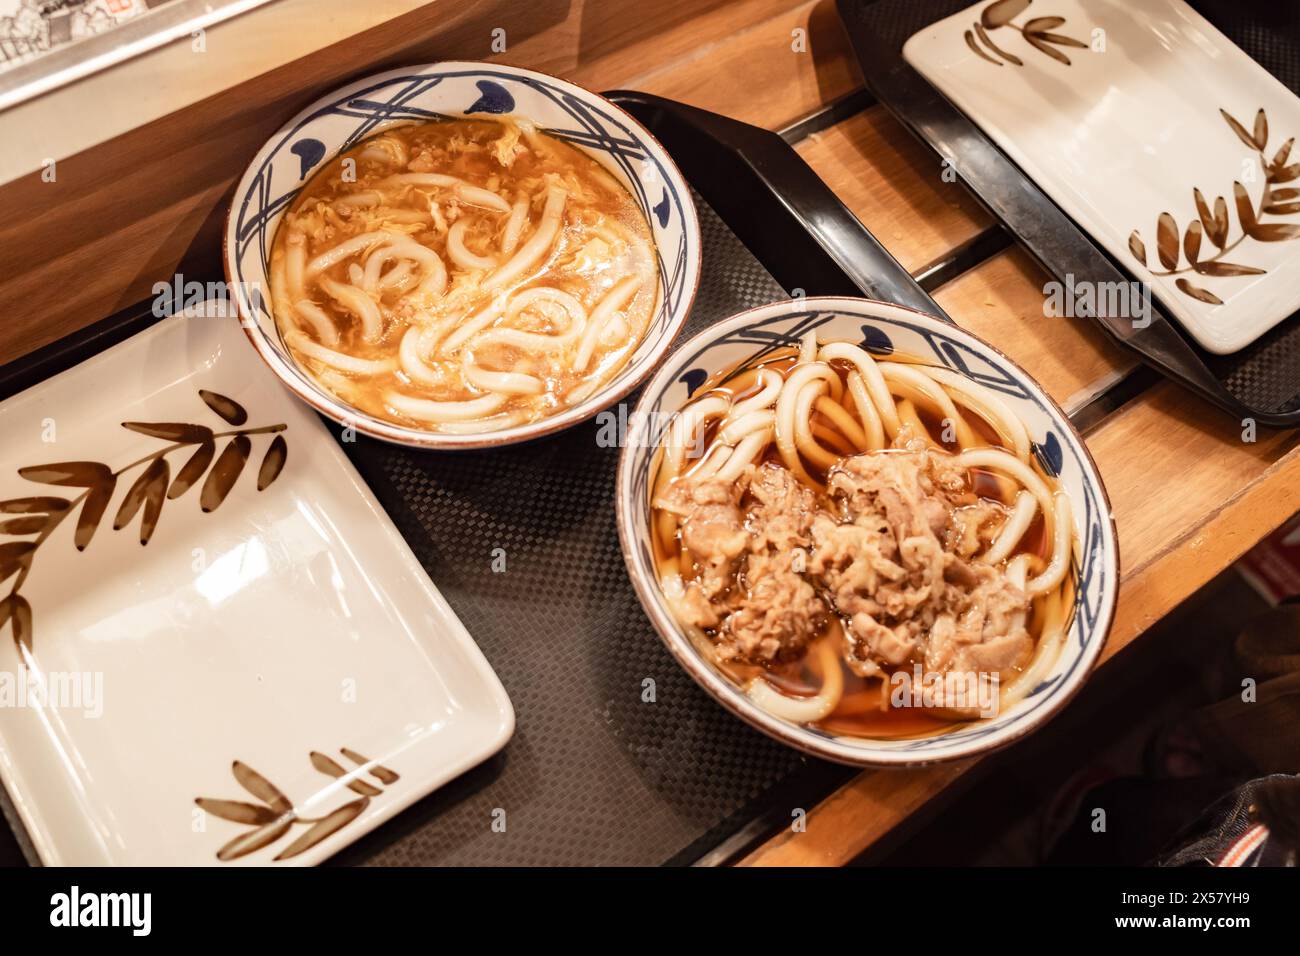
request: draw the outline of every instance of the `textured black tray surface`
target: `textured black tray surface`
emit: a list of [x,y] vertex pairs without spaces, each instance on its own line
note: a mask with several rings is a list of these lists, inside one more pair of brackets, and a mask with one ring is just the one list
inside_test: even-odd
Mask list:
[[[416,554],[498,673],[517,709],[517,731],[501,755],[341,854],[339,862],[384,864],[571,865],[659,864],[681,857],[690,846],[722,837],[747,818],[746,809],[807,760],[742,724],[703,693],[672,659],[647,620],[628,580],[617,537],[613,495],[618,449],[599,446],[594,420],[549,439],[495,451],[434,455],[368,441],[345,445]],[[689,323],[677,342],[738,311],[788,296],[715,213],[697,197],[704,249],[702,282]],[[504,551],[505,572],[493,572],[494,548]],[[491,828],[497,809],[505,811],[505,833]],[[642,700],[646,679],[654,681],[655,702]]]
[[[1243,350],[1228,356],[1213,355],[1197,347],[1175,322],[1159,316],[1186,344],[1175,349],[1134,344],[1150,357],[1154,348],[1167,372],[1194,384],[1199,376],[1201,393],[1214,390],[1245,407],[1233,410],[1285,417],[1292,424],[1300,407],[1300,316],[1292,316]],[[901,46],[918,29],[970,6],[969,0],[840,0],[839,7],[861,57],[864,49],[871,51],[864,63],[869,83],[874,72],[890,76],[890,91],[917,90],[908,76],[924,83],[901,59]],[[1290,89],[1300,95],[1300,7],[1294,3],[1243,3],[1238,0],[1190,0],[1193,6]],[[1016,218],[1004,220],[1009,229],[1023,238],[1030,233],[1038,233],[1028,244],[1057,278],[1070,271],[1081,281],[1090,278],[1088,270],[1076,268],[1081,248],[1065,237],[1044,234],[1042,217],[1026,212],[1027,204],[1016,207]],[[998,151],[1002,172],[982,165],[970,185],[980,195],[1009,195],[1017,189],[1015,166]],[[884,95],[888,106],[911,123],[914,117],[929,127],[929,135],[948,139],[957,135],[957,126],[945,119],[941,130],[933,125],[930,110],[912,95]],[[1056,209],[1048,198],[1032,186],[1039,207]],[[1092,247],[1091,253],[1105,266],[1104,254]],[[1079,233],[1078,227],[1064,220],[1064,226]]]

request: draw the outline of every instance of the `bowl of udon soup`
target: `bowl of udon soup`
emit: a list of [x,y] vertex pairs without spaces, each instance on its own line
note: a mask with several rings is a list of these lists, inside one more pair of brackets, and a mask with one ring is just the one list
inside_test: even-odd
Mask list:
[[679,663],[723,705],[762,731],[811,754],[854,765],[912,765],[962,757],[1006,744],[1047,719],[1078,690],[1103,646],[1116,599],[1118,556],[1109,505],[1095,465],[1066,416],[1027,374],[994,348],[945,321],[898,306],[857,299],[812,298],[753,309],[713,326],[679,347],[648,383],[630,421],[618,472],[618,526],[629,574],[649,617]]
[[637,121],[606,99],[556,78],[500,65],[450,62],[399,69],[357,81],[314,102],[286,124],[256,155],[237,188],[225,232],[225,264],[242,323],[259,354],[294,392],[329,417],[384,440],[430,448],[482,447],[526,440],[575,424],[626,395],[653,370],[685,320],[698,284],[701,242],[691,194],[669,155]]

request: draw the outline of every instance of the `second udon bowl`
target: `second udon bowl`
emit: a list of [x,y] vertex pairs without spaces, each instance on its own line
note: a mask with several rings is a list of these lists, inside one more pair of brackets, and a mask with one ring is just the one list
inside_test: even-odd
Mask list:
[[[667,152],[639,122],[608,100],[565,81],[523,69],[486,63],[446,62],[394,70],[357,81],[314,102],[281,128],[253,159],[237,187],[225,228],[224,255],[227,277],[249,340],[278,377],[299,397],[330,418],[373,437],[417,447],[447,449],[505,445],[547,435],[582,421],[627,395],[654,369],[687,319],[699,281],[701,246],[696,212],[690,190]],[[650,227],[660,296],[645,332],[623,367],[584,400],[535,420],[495,430],[463,434],[433,431],[389,421],[361,411],[318,383],[289,353],[271,310],[270,261],[273,241],[282,217],[312,175],[339,153],[393,125],[450,118],[497,119],[517,117],[586,154],[627,189]]]
[[[773,304],[741,313],[700,333],[675,350],[647,385],[630,420],[618,470],[616,500],[619,535],[630,577],[649,618],[679,664],[726,708],[772,737],[818,757],[858,766],[916,765],[969,756],[1001,747],[1030,731],[1060,709],[1081,686],[1102,649],[1113,615],[1118,587],[1118,552],[1108,499],[1094,463],[1067,417],[1024,370],[990,345],[949,323],[900,306],[860,299],[814,298]],[[914,736],[868,737],[837,733],[778,717],[762,707],[720,668],[679,622],[664,591],[654,551],[652,501],[663,447],[676,416],[728,372],[759,365],[780,349],[797,348],[810,332],[822,342],[848,342],[879,358],[898,354],[989,390],[1025,426],[1028,453],[1070,501],[1075,545],[1070,568],[1075,600],[1052,663],[1019,698],[988,718]]]

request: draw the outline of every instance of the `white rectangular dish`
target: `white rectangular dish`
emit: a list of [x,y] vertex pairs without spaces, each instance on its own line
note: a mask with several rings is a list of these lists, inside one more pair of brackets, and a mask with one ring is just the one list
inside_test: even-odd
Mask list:
[[501,748],[514,730],[514,710],[490,666],[325,427],[267,371],[234,318],[173,317],[0,405],[0,765],[4,783],[43,863],[76,865],[311,864],[323,859]]
[[1300,150],[1291,151],[1292,137],[1300,135],[1300,100],[1182,0],[986,0],[917,32],[904,44],[903,57],[975,123],[1094,239],[1144,283],[1201,346],[1214,353],[1236,352],[1300,309],[1300,221]]

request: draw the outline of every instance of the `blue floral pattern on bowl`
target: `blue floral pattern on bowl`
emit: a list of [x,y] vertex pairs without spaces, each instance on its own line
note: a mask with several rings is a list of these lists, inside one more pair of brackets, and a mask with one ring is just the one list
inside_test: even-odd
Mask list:
[[[996,349],[947,322],[898,306],[858,299],[815,298],[761,307],[733,317],[693,337],[671,356],[645,388],[631,421],[618,472],[619,531],[629,572],[648,614],[677,660],[728,709],[780,740],[822,757],[856,765],[911,765],[956,758],[990,750],[1016,739],[1060,708],[1081,685],[1100,652],[1112,620],[1118,585],[1118,553],[1112,520],[1101,479],[1079,436],[1059,409],[1030,377]],[[997,392],[1025,423],[1040,462],[1054,471],[1072,503],[1080,548],[1072,572],[1076,583],[1076,612],[1058,660],[1038,687],[990,720],[956,725],[942,734],[920,738],[868,740],[843,736],[785,722],[764,712],[698,654],[678,628],[659,588],[651,549],[649,493],[657,449],[675,413],[688,403],[701,383],[722,371],[755,363],[776,350],[796,345],[811,330],[823,341],[853,341],[878,354],[898,353],[946,367]]]
[[[471,447],[523,440],[577,423],[622,397],[650,373],[685,320],[698,283],[700,264],[700,238],[695,208],[688,187],[664,150],[632,117],[607,100],[564,81],[502,65],[448,62],[395,70],[362,80],[317,101],[287,123],[258,153],[238,185],[225,229],[225,263],[246,332],[261,355],[293,391],[326,415],[386,440],[431,447]],[[291,358],[278,333],[264,289],[268,288],[269,254],[278,222],[313,173],[327,160],[393,124],[466,117],[490,118],[517,115],[591,156],[631,192],[650,225],[656,247],[660,300],[645,335],[625,367],[588,400],[555,416],[499,432],[467,436],[435,433],[393,425],[355,410],[316,384]]]

